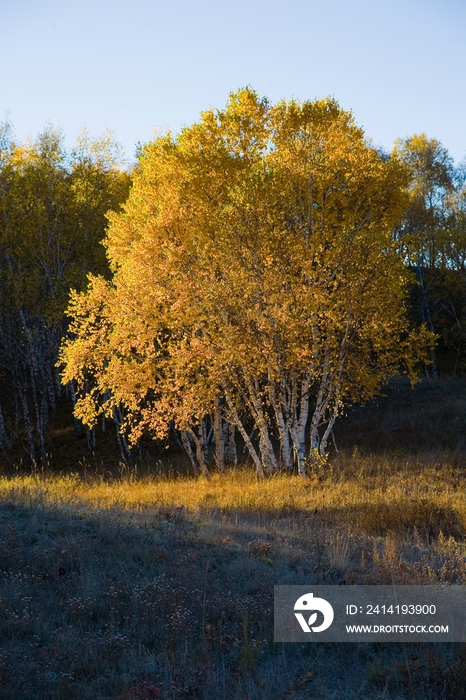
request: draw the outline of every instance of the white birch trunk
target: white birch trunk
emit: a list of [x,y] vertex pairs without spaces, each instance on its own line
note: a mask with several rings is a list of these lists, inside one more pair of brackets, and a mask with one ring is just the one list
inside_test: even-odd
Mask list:
[[240,419],[233,401],[227,391],[225,391],[225,396],[230,412],[231,418],[238,429],[246,445],[255,465],[259,477],[263,479],[265,476],[261,461],[245,429]]
[[194,442],[196,449],[196,457],[201,471],[203,476],[208,480],[210,480],[209,468],[206,461],[205,456],[205,443],[203,438],[196,435],[196,431],[193,429],[191,432]]
[[305,433],[309,415],[309,396],[310,378],[308,375],[301,383],[300,391],[299,412],[299,417],[296,424],[297,439],[301,446],[302,452],[305,452]]
[[225,448],[223,424],[220,408],[220,404],[217,396],[215,403],[215,406],[213,416],[213,429],[215,444],[215,463],[220,472],[225,472]]
[[270,401],[274,409],[279,437],[280,441],[282,462],[285,469],[291,471],[293,467],[291,453],[291,448],[288,429],[281,403],[277,398],[276,392],[270,380],[268,387]]
[[282,462],[285,469],[292,472],[293,466],[291,451],[291,447],[289,433],[283,413],[282,408],[279,406],[276,412],[277,418],[277,425],[280,438]]
[[321,440],[319,448],[320,454],[324,458],[326,454],[326,447],[328,439],[330,435],[339,412],[339,404],[341,392],[341,382],[346,359],[346,342],[349,331],[349,327],[347,324],[347,329],[341,344],[340,349],[339,365],[338,372],[334,381],[333,391],[332,392],[334,396],[332,413],[328,421],[327,427]]
[[269,434],[267,423],[258,393],[258,389],[249,378],[247,383],[250,399],[250,403],[253,409],[255,421],[259,431],[259,441],[261,453],[267,472],[271,473],[278,470],[278,466]]
[[319,428],[321,424],[329,402],[330,380],[329,372],[330,356],[330,351],[326,350],[324,365],[322,372],[318,393],[317,394],[315,407],[311,419],[309,435],[310,449],[310,453],[311,459],[316,457],[319,452],[320,442]]
[[292,423],[291,428],[291,434],[296,456],[297,466],[299,476],[306,478],[307,474],[305,456],[305,452],[300,441],[294,425]]
[[193,469],[197,470],[198,466],[196,462],[195,454],[193,450],[189,436],[186,430],[180,430],[182,444],[185,451],[192,465]]
[[[292,442],[295,454],[297,467],[299,476],[305,478],[307,475],[305,457],[305,450],[304,439],[301,443],[297,430],[297,425],[298,423],[296,415],[297,398],[296,387],[292,385],[289,410],[286,406],[285,408],[286,424],[287,432],[291,437]],[[282,385],[284,385],[284,379],[282,376]],[[295,379],[293,384],[296,384]]]
[[[112,416],[116,426],[116,431],[117,439],[122,459],[125,464],[133,464],[133,457],[127,442],[120,429],[123,422],[124,417],[121,413],[118,407],[114,406],[112,410]],[[86,434],[88,438],[88,445],[91,439],[93,446],[90,450],[95,448],[95,430],[90,431],[86,429]]]
[[75,407],[77,400],[74,379],[68,383],[67,386],[70,392],[72,402],[73,406],[73,422],[75,433],[77,437],[82,437],[83,433],[83,427],[82,423],[75,415]]
[[206,430],[205,421],[203,418],[199,424],[198,428],[199,434],[197,435],[194,427],[190,432],[193,438],[195,444],[196,456],[201,472],[206,479],[210,480],[210,476],[206,458]]
[[232,465],[237,466],[238,462],[236,440],[236,429],[235,425],[227,422],[225,426],[226,430],[226,453],[225,458],[227,463]]
[[325,431],[320,442],[319,451],[321,456],[324,457],[326,456],[326,446],[334,424],[337,416],[335,413],[329,420]]

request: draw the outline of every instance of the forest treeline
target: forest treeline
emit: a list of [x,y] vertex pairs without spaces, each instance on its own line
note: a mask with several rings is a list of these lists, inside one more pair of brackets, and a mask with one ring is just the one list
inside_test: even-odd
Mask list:
[[245,447],[260,476],[284,467],[305,476],[311,462],[324,459],[335,422],[348,405],[374,396],[394,373],[424,373],[435,379],[439,372],[460,376],[466,371],[466,167],[457,167],[441,143],[422,134],[398,141],[390,155],[373,146],[349,114],[332,99],[271,104],[248,88],[231,95],[225,110],[209,110],[177,136],[166,134],[143,147],[131,174],[120,165],[118,147],[109,135],[94,141],[84,132],[73,151],[66,151],[61,135],[50,127],[27,145],[16,143],[6,123],[0,133],[0,446],[6,460],[19,445],[34,465],[46,461],[54,411],[64,393],[74,405],[75,429],[86,433],[89,449],[94,449],[98,418],[115,422],[122,459],[131,461],[133,448],[145,435],[180,443],[194,467],[207,476],[212,460],[220,471],[237,460],[238,445]]
[[107,223],[106,212],[118,209],[128,196],[131,177],[119,166],[119,151],[110,134],[93,141],[84,130],[72,152],[66,151],[62,134],[48,126],[33,143],[19,144],[13,138],[11,125],[4,123],[0,131],[0,447],[7,461],[13,447],[19,444],[33,464],[45,462],[51,435],[51,419],[64,389],[70,397],[74,396],[72,384],[62,387],[57,366],[58,349],[68,327],[65,313],[71,289],[85,290],[88,272],[108,276],[109,272],[102,241]]

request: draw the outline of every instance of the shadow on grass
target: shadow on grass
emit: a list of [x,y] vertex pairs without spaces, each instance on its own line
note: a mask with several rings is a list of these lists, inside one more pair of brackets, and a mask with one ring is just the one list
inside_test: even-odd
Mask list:
[[[410,512],[395,505],[393,512],[377,505],[358,510],[321,508],[310,511],[287,508],[281,510],[221,509],[211,502],[193,513],[184,508],[154,508],[140,513],[117,509],[93,510],[82,505],[36,506],[15,501],[1,503],[0,587],[0,690],[4,700],[75,699],[147,700],[151,698],[215,700],[303,700],[307,698],[432,698],[449,700],[465,698],[460,681],[466,671],[464,648],[458,645],[282,644],[273,643],[273,584],[373,582],[387,573],[394,557],[383,554],[389,540],[382,544],[381,561],[369,559],[374,537],[399,532],[404,542],[416,531],[426,536],[419,546],[432,555],[432,565],[440,572],[439,553],[428,549],[432,537],[461,537],[463,532],[455,513],[442,510],[427,501]],[[411,576],[416,564],[407,561],[406,576]],[[425,567],[420,561],[419,577]]]

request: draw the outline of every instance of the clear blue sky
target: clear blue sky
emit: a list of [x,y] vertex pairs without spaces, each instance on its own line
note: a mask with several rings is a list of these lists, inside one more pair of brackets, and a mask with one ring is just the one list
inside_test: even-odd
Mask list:
[[268,0],[127,0],[0,0],[0,121],[8,112],[19,140],[36,135],[48,121],[63,129],[70,144],[84,123],[93,137],[101,134],[106,126],[112,129],[132,160],[136,142],[150,140],[155,127],[169,128],[175,132],[196,120],[202,110],[210,106],[223,107],[230,92],[248,84],[274,102],[294,97],[301,100],[333,95],[345,109],[350,109],[373,142],[390,150],[395,138],[423,132],[443,142],[457,162],[466,157],[466,0],[288,0],[279,3]]

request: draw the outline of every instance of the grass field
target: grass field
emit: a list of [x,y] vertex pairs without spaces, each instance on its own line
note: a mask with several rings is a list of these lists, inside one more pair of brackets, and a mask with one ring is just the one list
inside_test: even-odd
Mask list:
[[460,645],[282,645],[273,643],[273,585],[307,583],[466,583],[464,532],[466,520],[465,472],[441,458],[423,461],[341,456],[326,473],[305,481],[281,475],[259,484],[251,470],[235,470],[208,483],[196,478],[139,478],[135,472],[117,479],[27,476],[5,477],[0,481],[2,539],[0,543],[1,594],[0,623],[2,646],[0,654],[1,691],[3,699],[92,699],[205,698],[233,700],[324,698],[465,698],[466,657]]
[[413,393],[404,383],[376,404],[350,413],[335,435],[341,453],[332,455],[327,467],[306,480],[280,474],[259,484],[251,468],[234,469],[207,482],[194,476],[179,475],[160,463],[133,468],[96,469],[88,458],[61,476],[58,466],[39,474],[7,469],[0,478],[0,697],[5,700],[301,700],[308,698],[336,700],[460,700],[466,698],[466,647],[458,644],[273,644],[273,584],[392,584],[466,584],[466,460],[464,450],[466,391],[464,383],[421,386]]

